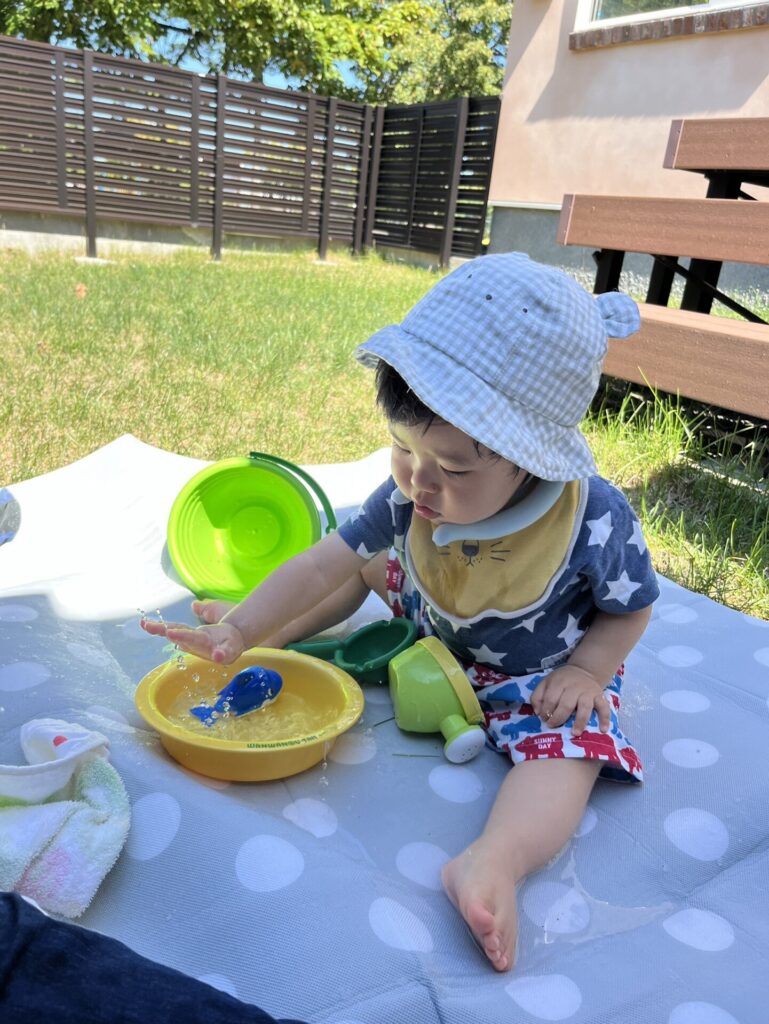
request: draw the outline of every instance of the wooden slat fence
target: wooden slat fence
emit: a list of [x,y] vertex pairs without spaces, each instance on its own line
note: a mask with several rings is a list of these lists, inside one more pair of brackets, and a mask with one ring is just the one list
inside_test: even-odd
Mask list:
[[211,229],[213,256],[219,258],[224,233],[316,240],[323,258],[331,240],[349,244],[356,253],[371,242],[436,252],[444,265],[451,254],[474,256],[481,251],[499,102],[495,97],[406,107],[379,108],[215,76],[202,77],[171,67],[0,36],[0,209],[73,216],[85,220],[88,254],[96,255],[97,219]]

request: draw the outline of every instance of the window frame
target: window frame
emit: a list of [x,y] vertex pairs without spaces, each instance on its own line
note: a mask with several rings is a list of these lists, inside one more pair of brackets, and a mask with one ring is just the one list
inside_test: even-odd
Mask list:
[[617,26],[656,21],[663,19],[684,17],[743,8],[747,6],[758,6],[761,0],[707,0],[701,3],[684,6],[662,8],[652,11],[640,12],[609,18],[593,20],[592,15],[597,0],[578,0],[575,22],[572,32],[576,33]]

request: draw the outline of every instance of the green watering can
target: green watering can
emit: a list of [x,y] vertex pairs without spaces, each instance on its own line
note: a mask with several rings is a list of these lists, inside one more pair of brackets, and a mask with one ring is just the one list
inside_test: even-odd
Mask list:
[[484,718],[481,707],[463,670],[449,650],[434,635],[420,640],[391,660],[388,669],[390,690],[397,724],[403,731],[426,733],[441,732],[445,739],[444,754],[451,763],[463,763],[473,758],[485,745],[485,735],[479,724]]

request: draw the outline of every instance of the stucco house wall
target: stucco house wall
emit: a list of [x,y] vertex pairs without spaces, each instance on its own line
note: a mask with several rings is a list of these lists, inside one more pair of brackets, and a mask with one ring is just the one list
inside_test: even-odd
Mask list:
[[[490,250],[523,249],[545,259],[592,273],[592,261],[585,251],[558,247],[554,234],[564,192],[704,197],[707,182],[702,176],[662,168],[671,119],[684,117],[769,116],[769,24],[735,30],[697,31],[665,38],[658,29],[658,38],[605,46],[597,33],[582,33],[582,49],[570,49],[570,37],[575,31],[579,0],[515,0],[490,196],[493,212]],[[767,278],[755,278],[757,288]],[[640,271],[643,257],[634,262]]]

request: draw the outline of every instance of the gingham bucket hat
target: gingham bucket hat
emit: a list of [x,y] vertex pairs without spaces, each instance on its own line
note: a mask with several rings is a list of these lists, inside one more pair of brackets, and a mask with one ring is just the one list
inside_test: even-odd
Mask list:
[[626,337],[640,328],[640,315],[631,297],[615,292],[593,296],[563,272],[535,262],[522,253],[485,255],[460,266],[438,282],[399,324],[383,328],[355,350],[356,359],[371,368],[381,359],[393,367],[428,408],[487,447],[540,478],[565,481],[590,476],[597,468],[579,425],[597,389],[609,337]]

